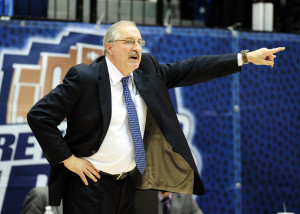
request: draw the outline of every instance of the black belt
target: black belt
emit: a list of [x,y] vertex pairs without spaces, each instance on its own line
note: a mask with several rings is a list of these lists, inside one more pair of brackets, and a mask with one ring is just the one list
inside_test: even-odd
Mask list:
[[102,171],[99,173],[107,176],[112,177],[117,180],[122,180],[126,178],[129,174],[129,172],[123,172],[120,174],[110,174]]

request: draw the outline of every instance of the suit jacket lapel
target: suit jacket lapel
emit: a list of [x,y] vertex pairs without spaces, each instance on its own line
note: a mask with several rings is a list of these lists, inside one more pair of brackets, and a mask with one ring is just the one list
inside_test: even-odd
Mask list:
[[133,72],[134,80],[135,84],[139,92],[143,98],[146,103],[150,103],[151,87],[151,81],[147,80],[147,76],[141,69],[137,69]]
[[110,81],[106,62],[107,61],[103,60],[95,67],[97,68],[97,72],[99,72],[99,78],[98,85],[99,97],[101,112],[102,112],[103,130],[101,134],[100,142],[102,142],[107,132],[111,119],[111,96]]
[[142,84],[143,73],[141,69],[137,69],[133,72],[134,80],[136,86],[139,90],[139,92],[144,89],[144,86],[146,85]]

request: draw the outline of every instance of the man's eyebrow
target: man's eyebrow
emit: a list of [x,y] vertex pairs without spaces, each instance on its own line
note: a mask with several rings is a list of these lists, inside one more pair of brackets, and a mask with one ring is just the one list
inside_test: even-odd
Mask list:
[[[125,37],[125,39],[135,40],[133,39],[135,38],[129,37]],[[142,38],[138,38],[140,39],[136,39],[139,40],[144,40]]]

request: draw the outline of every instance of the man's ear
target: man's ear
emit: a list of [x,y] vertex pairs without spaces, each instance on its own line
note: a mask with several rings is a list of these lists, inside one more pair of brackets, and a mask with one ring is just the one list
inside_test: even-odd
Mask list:
[[112,55],[112,44],[110,43],[106,43],[105,46],[106,52],[110,55]]

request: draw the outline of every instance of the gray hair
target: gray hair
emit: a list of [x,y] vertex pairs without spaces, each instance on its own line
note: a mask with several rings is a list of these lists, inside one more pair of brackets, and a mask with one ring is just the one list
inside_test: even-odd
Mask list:
[[[103,47],[105,48],[105,44],[109,42],[114,41],[118,39],[119,39],[120,35],[119,34],[119,29],[121,26],[132,25],[136,27],[136,24],[132,21],[123,20],[118,22],[117,22],[110,27],[107,31],[103,39]],[[104,51],[105,56],[106,54],[106,49]]]

